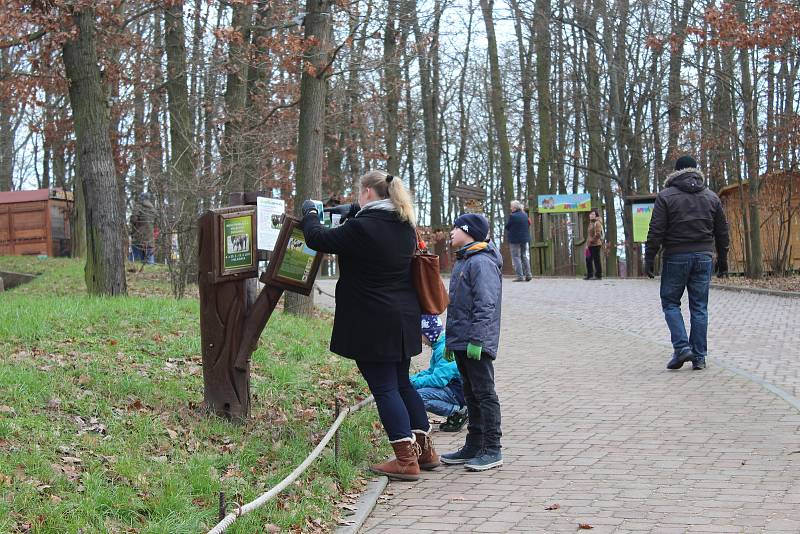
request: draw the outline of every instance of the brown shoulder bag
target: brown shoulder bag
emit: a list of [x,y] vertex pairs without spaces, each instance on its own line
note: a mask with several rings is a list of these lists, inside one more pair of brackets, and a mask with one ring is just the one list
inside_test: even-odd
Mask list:
[[417,230],[417,246],[411,264],[412,280],[416,290],[422,314],[435,315],[440,315],[446,310],[449,303],[449,297],[440,274],[439,256],[431,253],[426,249],[420,248],[421,238]]

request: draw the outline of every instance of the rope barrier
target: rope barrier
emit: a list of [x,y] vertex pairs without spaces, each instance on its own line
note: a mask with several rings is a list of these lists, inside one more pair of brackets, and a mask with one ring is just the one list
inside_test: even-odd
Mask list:
[[285,478],[277,485],[254,500],[242,506],[237,506],[236,512],[227,514],[217,525],[210,530],[207,534],[220,534],[233,524],[236,519],[259,508],[276,496],[284,489],[294,482],[310,465],[321,453],[337,431],[348,415],[357,411],[373,402],[375,397],[370,396],[340,413],[327,433],[307,458]]
[[321,294],[322,294],[334,299],[337,298],[332,294],[323,290],[319,285],[315,283],[314,287],[320,295]]

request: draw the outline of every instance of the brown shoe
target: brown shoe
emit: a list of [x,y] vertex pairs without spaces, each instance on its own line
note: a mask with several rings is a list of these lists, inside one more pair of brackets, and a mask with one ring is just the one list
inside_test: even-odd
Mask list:
[[415,435],[416,441],[419,446],[420,453],[418,459],[418,463],[421,470],[431,470],[441,465],[439,457],[434,448],[430,434],[430,430],[426,432],[414,430],[411,432]]
[[395,452],[396,458],[380,464],[370,466],[370,470],[378,474],[384,475],[394,479],[413,481],[419,480],[420,469],[418,461],[418,446],[413,438],[405,438],[394,442],[390,442]]

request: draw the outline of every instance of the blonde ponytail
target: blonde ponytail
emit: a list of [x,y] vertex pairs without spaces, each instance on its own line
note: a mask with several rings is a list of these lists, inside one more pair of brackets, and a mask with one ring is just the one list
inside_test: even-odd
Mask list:
[[388,175],[386,172],[378,170],[372,170],[361,176],[359,181],[362,189],[371,188],[380,198],[385,199],[387,198],[391,200],[401,220],[407,222],[412,226],[416,226],[416,218],[413,204],[410,194],[399,177]]

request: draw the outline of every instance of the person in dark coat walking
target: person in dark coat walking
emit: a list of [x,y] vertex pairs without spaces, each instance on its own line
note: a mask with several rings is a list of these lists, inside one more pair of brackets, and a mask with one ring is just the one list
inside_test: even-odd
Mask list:
[[512,261],[516,274],[515,282],[530,281],[532,278],[531,273],[530,262],[528,258],[528,252],[530,245],[530,227],[531,223],[527,213],[523,210],[523,206],[521,202],[515,200],[510,203],[511,212],[505,226],[507,240],[510,246]]
[[[713,252],[717,252],[717,274],[723,277],[727,272],[727,256],[729,245],[729,230],[722,204],[718,196],[706,187],[704,176],[691,156],[682,156],[676,162],[675,171],[667,177],[664,189],[657,194],[649,228],[645,254],[645,271],[650,278],[654,277],[655,254],[663,247],[663,266],[661,276],[660,294],[663,312],[670,332],[674,352],[666,368],[673,370],[679,369],[688,361],[692,361],[694,371],[706,368],[708,315],[707,307],[713,264]],[[688,338],[681,310],[681,299],[684,291],[688,291],[691,331]]]
[[321,225],[313,201],[303,203],[303,230],[308,246],[317,251],[339,255],[340,275],[336,288],[336,307],[330,350],[338,355],[355,360],[375,399],[379,415],[397,459],[370,467],[374,472],[405,480],[416,480],[421,469],[432,469],[440,465],[430,437],[431,428],[422,399],[408,378],[411,357],[422,353],[420,307],[411,276],[411,263],[417,243],[413,205],[401,179],[374,169],[360,178],[359,204],[340,206],[335,209],[348,219],[339,227],[328,229]]

